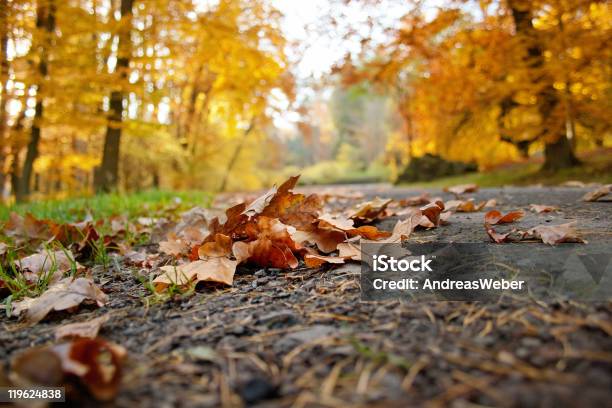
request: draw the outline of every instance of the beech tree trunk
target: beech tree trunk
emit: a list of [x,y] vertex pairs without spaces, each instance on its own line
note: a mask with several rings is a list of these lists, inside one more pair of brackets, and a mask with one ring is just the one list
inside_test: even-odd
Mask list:
[[[104,143],[102,161],[100,167],[96,170],[94,178],[94,186],[97,192],[109,192],[117,189],[118,185],[119,173],[120,146],[121,140],[125,93],[123,89],[112,91],[110,98],[110,107],[107,119],[107,126]],[[121,0],[121,28],[119,33],[118,54],[116,68],[116,73],[121,83],[121,89],[128,78],[128,70],[130,59],[131,41],[130,36],[132,11],[134,0]]]
[[[547,171],[553,171],[574,166],[580,164],[567,137],[565,125],[555,122],[554,113],[561,101],[547,74],[543,72],[534,78],[534,82],[542,82],[546,84],[538,94],[538,108],[542,123],[540,137],[545,138],[545,161],[542,170]],[[510,0],[509,2],[517,34],[522,35],[529,43],[528,54],[529,62],[528,66],[536,71],[544,66],[543,48],[538,38],[538,34],[533,25],[529,2]]]
[[51,37],[55,29],[55,14],[56,12],[54,0],[50,0],[47,2],[39,2],[37,9],[37,18],[36,23],[37,29],[46,31],[47,38],[39,43],[39,64],[38,69],[40,77],[37,87],[36,96],[35,114],[30,134],[30,139],[27,146],[26,157],[22,168],[22,172],[17,183],[17,187],[15,194],[17,202],[26,200],[29,195],[34,163],[39,154],[39,147],[41,136],[41,125],[44,115],[43,83],[48,75],[48,55],[51,45]]

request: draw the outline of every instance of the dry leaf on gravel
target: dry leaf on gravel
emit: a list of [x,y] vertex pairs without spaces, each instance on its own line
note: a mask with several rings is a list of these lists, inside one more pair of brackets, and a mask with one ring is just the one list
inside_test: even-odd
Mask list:
[[68,342],[31,348],[13,358],[11,365],[11,373],[10,377],[14,384],[21,387],[47,386],[64,387],[75,379],[86,387],[93,397],[101,401],[108,401],[114,398],[117,394],[122,375],[122,368],[126,353],[125,348],[110,342],[98,338],[94,339],[78,339]]
[[57,341],[64,338],[88,338],[92,339],[96,337],[102,325],[110,319],[110,314],[106,314],[99,317],[81,322],[66,324],[55,329],[55,337]]
[[164,266],[159,268],[164,272],[153,280],[156,291],[162,291],[170,285],[175,284],[179,286],[184,286],[189,284],[194,281],[197,282],[207,282],[224,284],[231,286],[233,283],[233,278],[238,261],[231,260],[223,257],[218,257],[205,260],[199,260],[177,266]]
[[75,307],[87,300],[95,302],[100,307],[104,306],[107,300],[107,295],[102,292],[94,283],[91,279],[82,277],[74,279],[71,278],[65,278],[50,286],[42,295],[37,298],[26,298],[12,304],[12,315],[19,316],[25,311],[25,320],[29,323],[36,323],[43,319],[48,313],[54,310],[59,311],[70,309]]
[[316,268],[326,263],[337,264],[341,264],[345,263],[345,258],[338,256],[328,256],[313,254],[306,254],[304,257],[304,261],[306,266]]
[[511,238],[512,234],[517,230],[512,230],[506,233],[499,233],[494,230],[491,226],[487,225],[485,227],[488,235],[493,242],[498,243],[512,242],[519,239],[513,239]]
[[383,218],[386,214],[385,211],[387,207],[392,201],[392,199],[385,199],[377,197],[374,200],[360,204],[348,212],[348,218],[352,219],[360,224],[367,224],[377,219]]
[[526,237],[531,239],[531,237],[542,240],[543,243],[551,245],[555,245],[559,243],[587,243],[579,234],[575,229],[575,222],[568,223],[555,226],[549,226],[541,225],[533,228],[528,231]]
[[552,212],[557,211],[560,209],[558,207],[546,205],[530,204],[530,210],[538,214]]
[[432,201],[431,200],[429,193],[425,192],[418,196],[409,197],[404,199],[400,199],[398,202],[399,206],[404,207],[414,206],[418,206],[427,204]]
[[591,202],[596,201],[612,192],[612,184],[610,184],[601,187],[593,191],[587,193],[582,197],[583,201]]
[[442,201],[436,201],[420,208],[420,211],[423,216],[419,221],[418,225],[426,228],[430,228],[437,227],[440,223],[440,216],[441,212],[445,209],[445,207]]
[[485,214],[485,224],[490,225],[495,225],[500,224],[511,223],[523,217],[524,213],[521,211],[512,211],[504,215],[500,212],[496,210],[491,210]]
[[463,212],[475,212],[479,211],[487,204],[483,201],[476,205],[473,198],[468,200],[450,200],[445,203],[445,209],[450,211]]
[[453,193],[451,194],[459,195],[467,193],[472,193],[478,191],[479,187],[475,184],[460,184],[462,185],[457,185],[449,187],[445,187],[442,191]]

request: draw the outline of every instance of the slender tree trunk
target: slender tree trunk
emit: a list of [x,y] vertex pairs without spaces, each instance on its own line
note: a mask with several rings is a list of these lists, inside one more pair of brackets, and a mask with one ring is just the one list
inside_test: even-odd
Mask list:
[[27,147],[26,156],[22,169],[22,173],[19,179],[16,195],[17,201],[24,201],[29,195],[34,163],[39,154],[39,148],[41,137],[41,125],[44,115],[44,107],[43,84],[48,75],[48,55],[51,45],[51,37],[55,29],[55,14],[56,12],[54,0],[49,0],[47,4],[40,2],[37,8],[37,18],[36,25],[38,29],[46,31],[44,40],[39,43],[39,64],[38,69],[40,77],[36,93],[36,99],[35,114],[31,130],[30,139]]
[[252,120],[248,127],[245,131],[241,140],[239,144],[234,151],[230,160],[220,187],[218,192],[224,192],[227,187],[228,180],[231,172],[239,156],[248,136],[254,127],[254,121]]
[[5,150],[8,145],[7,125],[7,114],[8,92],[7,88],[9,76],[8,45],[8,0],[0,0],[0,80],[2,89],[2,93],[0,101],[0,202],[4,197],[6,175],[6,171],[5,167],[7,151]]
[[[120,149],[125,93],[123,89],[112,91],[110,98],[110,108],[107,120],[107,128],[104,142],[102,162],[95,175],[94,186],[97,192],[108,192],[117,189],[118,185]],[[130,38],[132,11],[134,0],[121,0],[121,27],[119,35],[118,54],[116,68],[116,72],[122,87],[128,78],[128,69],[130,60],[131,40]]]
[[[574,166],[579,163],[567,138],[564,124],[560,125],[556,122],[553,114],[560,103],[559,97],[550,80],[544,72],[533,79],[535,83],[544,81],[545,85],[538,94],[538,108],[542,123],[542,130],[539,135],[544,138],[545,146],[545,161],[542,171],[553,171]],[[536,71],[543,69],[544,63],[543,48],[538,38],[538,34],[533,25],[531,11],[529,2],[510,0],[509,4],[511,9],[517,34],[522,35],[529,43],[528,54],[529,62],[528,66]]]

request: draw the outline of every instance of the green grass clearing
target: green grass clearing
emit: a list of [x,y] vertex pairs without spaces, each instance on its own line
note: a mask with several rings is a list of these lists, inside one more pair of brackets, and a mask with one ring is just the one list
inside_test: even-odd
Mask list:
[[177,192],[152,190],[131,194],[107,194],[90,197],[76,198],[61,200],[46,200],[7,206],[0,205],[0,221],[6,220],[11,212],[16,212],[20,214],[31,213],[37,218],[53,220],[57,222],[73,222],[82,220],[87,214],[91,214],[95,220],[102,219],[115,215],[125,215],[129,218],[140,216],[147,216],[156,211],[175,205],[181,210],[190,208],[196,205],[206,207],[210,205],[213,196],[205,192],[193,191]]

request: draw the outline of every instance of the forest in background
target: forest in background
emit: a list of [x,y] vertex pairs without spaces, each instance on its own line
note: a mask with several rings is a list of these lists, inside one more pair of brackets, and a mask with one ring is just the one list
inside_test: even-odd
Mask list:
[[[158,188],[177,190],[196,189],[215,191],[260,188],[300,171],[308,183],[342,174],[348,179],[393,180],[412,159],[428,152],[452,160],[475,163],[482,169],[531,157],[542,157],[544,169],[553,172],[578,164],[577,154],[611,146],[612,6],[606,1],[560,0],[446,1],[330,0],[330,11],[317,27],[306,27],[313,36],[340,38],[352,46],[338,50],[339,61],[326,76],[302,78],[296,72],[296,47],[282,29],[283,15],[272,0],[18,0],[0,0],[0,190],[5,201]],[[396,20],[379,16],[394,13],[400,7]]]

